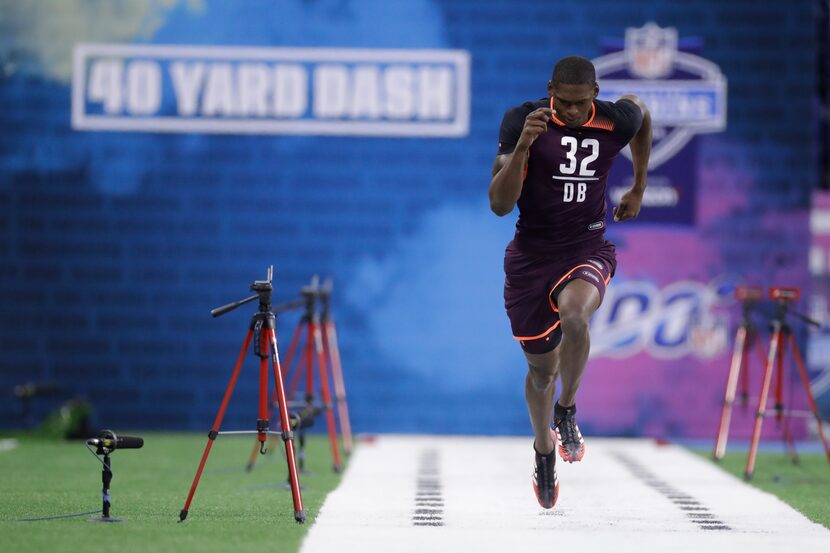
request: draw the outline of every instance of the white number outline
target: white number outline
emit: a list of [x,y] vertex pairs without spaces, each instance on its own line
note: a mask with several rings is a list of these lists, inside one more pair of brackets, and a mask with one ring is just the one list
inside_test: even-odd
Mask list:
[[588,164],[596,160],[599,156],[599,143],[597,139],[591,138],[587,138],[582,141],[581,147],[586,148],[590,147],[592,151],[590,155],[581,161],[579,176],[593,176],[596,174],[596,170],[588,169]]
[[570,151],[565,154],[569,162],[567,166],[564,164],[560,164],[559,169],[560,173],[569,175],[574,174],[577,168],[577,160],[575,155],[578,148],[578,142],[576,138],[571,136],[563,136],[560,144],[564,147],[569,147]]
[[[562,164],[559,165],[560,173],[567,175],[573,175],[576,171],[577,166],[579,166],[579,176],[592,177],[596,174],[596,170],[588,168],[589,164],[596,160],[599,156],[599,140],[592,138],[586,138],[582,140],[581,147],[586,149],[590,148],[591,153],[579,163],[576,157],[576,153],[578,149],[578,141],[575,137],[569,136],[562,136],[561,145],[570,149],[565,153],[568,160],[568,165]],[[573,182],[564,182],[563,199],[564,204],[574,201],[574,188],[575,186]],[[576,188],[576,203],[584,202],[587,190],[587,182],[578,182]]]

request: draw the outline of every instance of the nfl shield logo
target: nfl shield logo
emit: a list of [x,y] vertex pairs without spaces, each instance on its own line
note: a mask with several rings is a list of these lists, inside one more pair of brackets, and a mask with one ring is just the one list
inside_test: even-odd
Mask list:
[[672,72],[676,52],[678,44],[678,34],[675,28],[661,28],[650,21],[641,28],[627,28],[625,36],[625,50],[630,72],[637,77],[647,79],[654,79],[666,76]]
[[[601,100],[615,101],[624,94],[637,94],[649,107],[656,131],[649,164],[649,169],[654,169],[677,154],[696,134],[722,131],[726,125],[726,80],[718,66],[712,62],[682,49],[676,28],[661,28],[653,22],[647,22],[640,28],[626,28],[624,48],[594,59]],[[630,150],[624,149],[621,154],[630,159]]]

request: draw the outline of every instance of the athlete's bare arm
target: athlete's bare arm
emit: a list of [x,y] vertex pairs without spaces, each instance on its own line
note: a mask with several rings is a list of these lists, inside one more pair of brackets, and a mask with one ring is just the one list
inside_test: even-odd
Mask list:
[[646,185],[649,160],[652,142],[652,125],[650,113],[645,104],[635,95],[624,95],[620,99],[628,99],[637,105],[643,113],[643,120],[640,128],[630,142],[634,172],[634,181],[632,187],[622,195],[619,206],[613,208],[614,221],[620,222],[636,218],[639,213]]
[[496,157],[492,170],[492,177],[489,189],[489,196],[491,209],[497,216],[504,216],[512,211],[521,194],[525,168],[527,163],[530,145],[547,129],[547,124],[551,117],[551,110],[547,108],[539,108],[529,114],[526,118],[522,132],[513,152],[509,154],[503,154]]

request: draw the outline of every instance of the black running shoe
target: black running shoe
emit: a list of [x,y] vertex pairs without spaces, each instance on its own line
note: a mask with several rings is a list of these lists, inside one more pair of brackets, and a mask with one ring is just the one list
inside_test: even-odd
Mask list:
[[585,452],[585,447],[584,440],[575,419],[576,408],[575,405],[564,409],[557,401],[554,408],[554,428],[560,455],[564,461],[571,463],[581,461]]
[[557,500],[559,491],[559,483],[555,467],[556,457],[556,453],[555,449],[545,456],[537,452],[534,446],[535,456],[535,467],[532,479],[533,488],[539,503],[543,508],[548,509],[552,508],[555,504]]

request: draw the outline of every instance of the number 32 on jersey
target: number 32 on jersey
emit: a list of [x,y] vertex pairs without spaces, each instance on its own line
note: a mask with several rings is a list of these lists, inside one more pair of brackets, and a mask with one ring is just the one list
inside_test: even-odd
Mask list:
[[561,144],[566,150],[567,163],[560,163],[559,168],[560,173],[565,176],[554,176],[553,178],[559,180],[565,180],[563,202],[583,202],[586,196],[587,182],[598,180],[595,176],[596,171],[589,168],[590,164],[599,157],[599,141],[590,137],[582,140],[581,147],[590,150],[590,154],[578,162],[576,154],[580,145],[577,138],[572,136],[562,136]]

